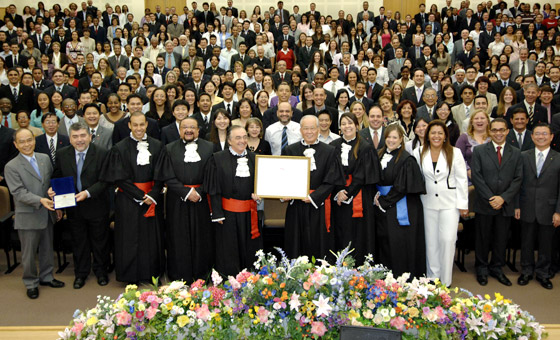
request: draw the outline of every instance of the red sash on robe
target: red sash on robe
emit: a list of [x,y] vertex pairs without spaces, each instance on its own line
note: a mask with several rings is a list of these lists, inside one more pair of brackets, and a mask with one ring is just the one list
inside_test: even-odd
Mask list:
[[[352,218],[359,218],[363,217],[362,193],[362,190],[360,190],[356,195],[353,200],[352,203],[353,207],[353,211]],[[349,175],[349,176],[346,182],[346,186],[349,186],[352,182],[352,175]]]
[[[193,185],[189,185],[185,184],[184,187],[194,188],[198,188],[201,187],[201,184]],[[208,204],[210,209],[210,213],[212,213],[211,203],[210,196],[211,195],[207,195]]]
[[[151,182],[138,183],[134,183],[135,186],[146,194],[151,191],[154,185],[154,181],[149,181]],[[144,215],[146,218],[155,216],[155,210],[156,204],[152,203]]]
[[227,211],[239,213],[246,212],[251,212],[251,238],[254,239],[260,236],[258,225],[257,203],[253,200],[242,200],[222,198],[222,208]]

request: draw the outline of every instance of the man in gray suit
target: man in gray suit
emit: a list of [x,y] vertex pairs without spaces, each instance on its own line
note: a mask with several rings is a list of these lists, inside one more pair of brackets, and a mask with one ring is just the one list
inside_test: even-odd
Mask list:
[[510,80],[514,80],[520,75],[527,75],[534,74],[535,72],[536,61],[530,60],[528,59],[529,53],[529,48],[521,48],[519,54],[519,59],[516,60],[510,63],[511,71],[511,75]]
[[[490,135],[493,141],[474,147],[471,164],[471,178],[476,194],[474,205],[476,231],[475,238],[475,252],[476,258],[475,265],[478,283],[484,287],[488,282],[488,275],[495,277],[502,285],[511,286],[511,282],[504,274],[502,268],[505,263],[505,256],[509,230],[523,176],[523,167],[520,150],[506,143],[506,137],[509,131],[507,122],[502,118],[496,118],[490,124]],[[490,251],[492,255],[491,261],[488,260]]]
[[69,128],[73,123],[82,122],[84,121],[82,117],[80,117],[76,114],[77,112],[77,103],[72,99],[68,98],[63,100],[62,105],[62,110],[65,116],[62,119],[61,118],[57,133],[65,136],[69,136]]
[[395,58],[388,61],[388,66],[387,66],[389,74],[389,78],[391,82],[393,82],[397,79],[399,78],[399,73],[400,75],[401,68],[404,64],[404,60],[403,56],[404,52],[403,48],[399,46],[395,50]]
[[164,66],[168,68],[171,70],[176,66],[180,67],[182,58],[181,59],[181,54],[174,52],[174,46],[173,41],[169,40],[165,42],[165,51],[158,54],[158,57],[163,57],[165,62]]
[[451,56],[451,61],[453,65],[455,62],[456,56],[457,56],[464,51],[464,46],[466,42],[469,38],[469,31],[465,29],[461,31],[461,39],[458,40],[454,42],[453,52]]
[[368,1],[364,1],[363,4],[363,11],[358,12],[357,15],[357,22],[359,22],[363,20],[363,17],[365,13],[368,13],[368,18],[373,22],[374,17],[374,13],[373,12],[369,10],[369,3]]
[[108,62],[110,66],[114,73],[117,73],[117,69],[120,67],[124,67],[127,71],[130,67],[130,62],[129,58],[124,55],[121,54],[122,50],[122,48],[119,44],[115,44],[113,49],[114,53],[114,55],[108,58]]
[[[515,219],[521,219],[521,259],[522,273],[518,279],[518,284],[524,286],[533,278],[533,272],[535,272],[537,281],[546,289],[552,289],[550,269],[552,254],[552,242],[556,228],[560,225],[560,180],[558,175],[560,171],[560,154],[550,148],[554,136],[549,126],[544,123],[537,123],[534,127],[531,137],[536,147],[522,153],[523,175],[518,207],[515,211]],[[534,253],[535,239],[538,239],[538,260],[535,266]]]
[[112,131],[104,127],[99,125],[99,120],[101,116],[101,112],[99,108],[96,104],[88,104],[84,106],[84,119],[90,131],[91,137],[91,143],[101,147],[107,150],[111,149],[112,145]]
[[[33,300],[39,296],[38,285],[49,286],[55,288],[60,288],[64,286],[63,282],[53,279],[53,221],[49,212],[54,210],[54,203],[47,195],[53,169],[48,155],[35,153],[35,138],[29,129],[20,129],[14,135],[14,144],[20,154],[7,164],[4,171],[6,181],[14,199],[15,209],[15,216],[14,227],[18,232],[22,251],[23,281],[27,289],[27,296]],[[39,258],[39,275],[35,262],[37,253]],[[57,211],[57,218],[62,217],[61,211]]]
[[172,17],[172,22],[167,25],[167,31],[170,35],[172,39],[175,38],[179,37],[180,35],[184,34],[184,29],[182,24],[178,23],[178,18],[177,14],[173,14]]

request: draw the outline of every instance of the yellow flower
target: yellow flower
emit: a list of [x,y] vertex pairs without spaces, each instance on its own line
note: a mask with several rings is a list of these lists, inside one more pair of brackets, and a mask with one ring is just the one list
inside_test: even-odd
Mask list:
[[462,313],[461,312],[461,308],[459,304],[457,304],[453,306],[450,309],[453,313],[458,314]]
[[173,307],[173,302],[168,302],[170,303],[166,304],[166,308],[169,310],[171,310]]
[[86,323],[88,325],[86,326],[91,326],[97,323],[98,321],[97,317],[93,316],[92,317],[88,319]]
[[135,295],[138,299],[141,295],[141,294],[138,290]]
[[486,300],[490,300],[491,298],[489,294],[485,294],[484,297]]
[[496,301],[497,302],[501,302],[503,299],[503,295],[502,295],[499,293],[495,293]]
[[348,316],[350,319],[359,318],[360,316],[360,314],[354,310],[352,308],[348,314]]
[[182,328],[183,327],[188,323],[189,323],[190,319],[185,315],[182,315],[177,318],[177,322],[178,326]]
[[419,311],[416,307],[412,307],[408,309],[408,312],[409,316],[413,318],[418,316],[419,315]]
[[485,304],[483,308],[483,311],[486,313],[490,313],[492,310],[492,306],[489,304]]
[[138,287],[136,285],[132,284],[131,285],[127,285],[126,290],[127,293],[130,290],[136,290]]
[[137,309],[140,311],[144,311],[145,309],[145,305],[141,303],[141,304],[138,305]]

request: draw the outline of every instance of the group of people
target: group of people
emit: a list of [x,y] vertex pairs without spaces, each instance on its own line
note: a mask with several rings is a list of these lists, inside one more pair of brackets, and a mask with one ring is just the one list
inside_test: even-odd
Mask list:
[[[24,9],[23,17],[12,4],[0,26],[0,112],[0,179],[8,186],[15,202],[15,224],[22,246],[23,279],[29,298],[38,298],[38,285],[65,286],[52,276],[52,225],[65,216],[72,229],[75,289],[83,288],[92,270],[100,286],[107,285],[112,253],[118,282],[148,282],[161,275],[190,282],[207,276],[212,268],[231,276],[252,265],[256,251],[264,245],[259,213],[264,202],[254,194],[255,154],[310,157],[310,194],[305,200],[283,200],[286,205],[284,248],[290,257],[305,255],[323,258],[351,243],[358,263],[368,254],[397,274],[436,277],[450,286],[459,219],[476,215],[476,278],[484,286],[491,275],[506,286],[512,284],[502,271],[511,219],[521,220],[522,248],[520,285],[526,285],[534,276],[547,290],[560,261],[555,229],[560,223],[556,135],[560,129],[560,36],[556,12],[548,5],[508,4],[485,2],[472,9],[468,1],[453,9],[450,0],[442,11],[420,5],[419,14],[402,16],[382,7],[375,17],[366,0],[356,19],[340,10],[337,18],[321,15],[313,2],[308,12],[300,13],[297,5],[290,14],[281,1],[262,15],[257,5],[250,16],[235,8],[231,0],[217,12],[214,4],[193,2],[180,16],[174,8],[147,10],[139,24],[125,7],[97,9],[91,0],[63,11],[59,5]],[[50,178],[74,177],[77,206],[60,210],[54,205],[56,193],[50,186]],[[114,210],[114,244],[110,244],[109,213]],[[535,264],[534,247],[538,240],[539,258]],[[37,272],[36,254],[41,258]]]

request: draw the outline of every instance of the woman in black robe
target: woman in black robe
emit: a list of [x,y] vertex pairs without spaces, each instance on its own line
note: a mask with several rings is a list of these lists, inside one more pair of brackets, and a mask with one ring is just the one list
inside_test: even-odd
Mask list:
[[[142,113],[132,114],[129,124],[133,131],[130,137],[123,140],[115,145],[111,150],[100,177],[119,188],[115,198],[115,224],[114,233],[115,243],[114,256],[116,277],[117,281],[134,283],[139,282],[152,282],[152,277],[158,277],[164,272],[164,256],[161,233],[163,200],[161,193],[163,183],[159,181],[154,181],[154,173],[156,162],[162,150],[161,142],[146,135],[147,121]],[[141,148],[144,156],[146,143],[150,158],[138,157]],[[152,199],[158,204],[139,204],[148,197]],[[143,131],[139,126],[143,124]],[[145,165],[146,159],[150,161]]]
[[376,262],[380,263],[392,270],[395,276],[399,276],[406,272],[410,273],[412,277],[420,277],[425,275],[426,269],[426,260],[423,209],[419,194],[425,194],[425,187],[423,177],[415,158],[405,151],[404,138],[404,133],[398,124],[390,124],[384,132],[385,146],[378,152],[382,170],[382,178],[377,187],[378,192],[374,198],[376,206],[375,210],[376,236]]
[[358,132],[359,122],[353,113],[344,113],[340,119],[340,125],[343,137],[330,143],[335,147],[335,154],[339,156],[343,166],[346,184],[337,186],[333,192],[332,213],[332,224],[334,228],[336,241],[335,245],[338,250],[345,248],[351,241],[351,248],[355,249],[353,256],[359,264],[363,263],[365,256],[374,253],[375,240],[373,194],[374,184],[378,183],[380,178],[380,168],[377,154],[373,146],[362,139]]

